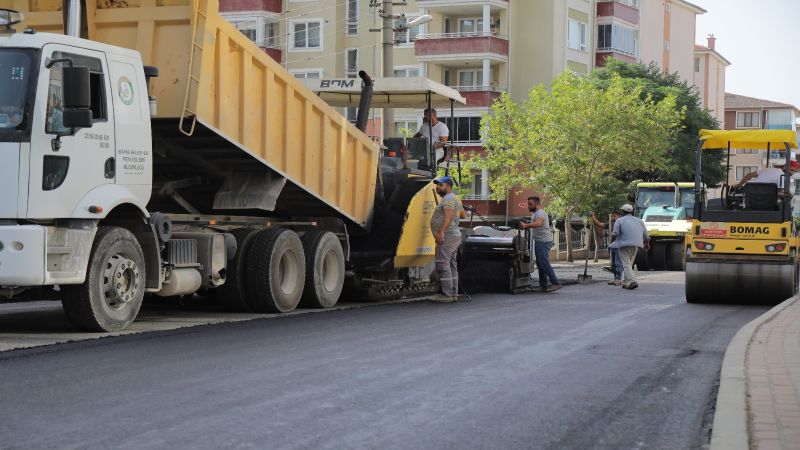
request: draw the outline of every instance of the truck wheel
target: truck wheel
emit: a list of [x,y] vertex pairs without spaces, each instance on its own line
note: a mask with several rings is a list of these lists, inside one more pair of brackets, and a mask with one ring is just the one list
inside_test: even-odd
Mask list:
[[643,249],[638,249],[635,257],[634,264],[638,271],[650,271],[650,265],[648,259],[648,252]]
[[297,307],[303,292],[305,273],[305,258],[301,241],[295,232],[287,229],[266,229],[256,233],[245,257],[247,267],[246,272],[247,297],[251,308],[256,312],[269,313],[279,313],[290,312]]
[[666,245],[662,243],[656,243],[651,246],[652,262],[651,267],[653,270],[660,271],[665,270],[667,266],[666,256]]
[[247,300],[246,279],[246,255],[255,233],[257,230],[253,228],[239,228],[230,232],[236,240],[237,246],[237,251],[233,258],[228,262],[228,266],[226,270],[226,279],[224,284],[218,288],[210,291],[216,291],[216,297],[227,310],[235,312],[253,312]]
[[344,283],[345,273],[344,253],[340,241],[334,233],[322,231],[309,231],[302,236],[301,241],[303,246],[306,265],[304,286],[300,306],[308,308],[330,308],[336,305],[341,295]]
[[99,227],[91,251],[85,282],[80,285],[62,285],[62,305],[66,315],[71,323],[81,330],[98,332],[123,330],[135,320],[143,300],[145,289],[145,265],[143,253],[138,242],[131,232],[123,228],[115,227]]
[[684,251],[682,243],[673,243],[669,245],[669,250],[667,255],[668,269],[672,271],[684,271]]

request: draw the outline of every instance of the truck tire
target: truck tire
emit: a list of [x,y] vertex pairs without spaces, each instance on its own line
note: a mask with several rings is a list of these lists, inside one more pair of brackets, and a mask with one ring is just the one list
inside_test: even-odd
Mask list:
[[667,255],[668,269],[672,271],[684,271],[684,249],[682,243],[671,243],[668,250]]
[[667,267],[667,263],[666,244],[659,242],[657,242],[652,245],[650,252],[651,252],[651,269],[658,271],[664,271]]
[[240,228],[235,229],[230,232],[236,240],[237,246],[237,251],[233,258],[229,260],[226,272],[226,279],[224,284],[218,288],[211,291],[216,291],[216,297],[220,302],[223,307],[230,311],[237,312],[253,312],[247,299],[246,276],[246,255],[254,235],[259,230],[252,228]]
[[344,286],[345,272],[344,252],[338,238],[334,233],[322,231],[309,231],[302,236],[301,241],[303,246],[306,265],[303,293],[300,302],[300,307],[311,308],[330,308],[336,305],[341,295]]
[[245,257],[247,267],[246,272],[247,297],[251,308],[256,312],[265,313],[283,313],[293,311],[299,303],[303,292],[305,276],[305,259],[302,242],[295,232],[287,229],[266,229],[256,233]]
[[649,262],[648,253],[645,249],[638,249],[635,257],[634,264],[637,270],[641,272],[648,271],[650,270],[650,266]]
[[84,331],[105,332],[124,330],[136,319],[144,297],[146,272],[144,256],[139,243],[131,232],[122,227],[100,227],[97,232],[90,255],[85,282],[80,285],[61,285],[62,297],[62,306],[67,317],[73,325]]

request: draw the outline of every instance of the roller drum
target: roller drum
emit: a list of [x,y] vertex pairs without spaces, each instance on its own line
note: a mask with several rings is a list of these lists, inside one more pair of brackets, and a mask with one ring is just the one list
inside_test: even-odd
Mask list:
[[752,261],[739,263],[721,262],[708,262],[686,261],[686,281],[685,285],[687,302],[694,303],[738,303],[761,304],[776,304],[794,295],[795,291],[796,266],[792,263],[775,263]]

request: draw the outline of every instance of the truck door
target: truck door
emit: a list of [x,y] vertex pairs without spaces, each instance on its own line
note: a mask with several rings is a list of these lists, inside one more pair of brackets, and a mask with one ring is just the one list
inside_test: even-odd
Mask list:
[[[80,205],[81,199],[93,189],[104,184],[115,184],[115,147],[114,120],[109,91],[108,69],[104,54],[100,52],[49,43],[43,49],[36,98],[34,128],[31,135],[30,170],[27,218],[71,218],[78,207],[75,217],[92,217],[87,205]],[[91,107],[93,119],[93,127],[78,130],[64,129],[62,118],[63,104],[62,69],[69,62],[58,62],[47,68],[48,61],[68,58],[74,66],[87,66],[90,70]],[[60,144],[55,140],[61,134]]]

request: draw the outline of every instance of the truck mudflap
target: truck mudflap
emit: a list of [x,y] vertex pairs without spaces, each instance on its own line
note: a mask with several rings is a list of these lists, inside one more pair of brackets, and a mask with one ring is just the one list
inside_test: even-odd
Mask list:
[[44,284],[46,267],[45,262],[47,228],[39,225],[5,225],[0,227],[0,286],[12,287],[25,286],[39,286]]

